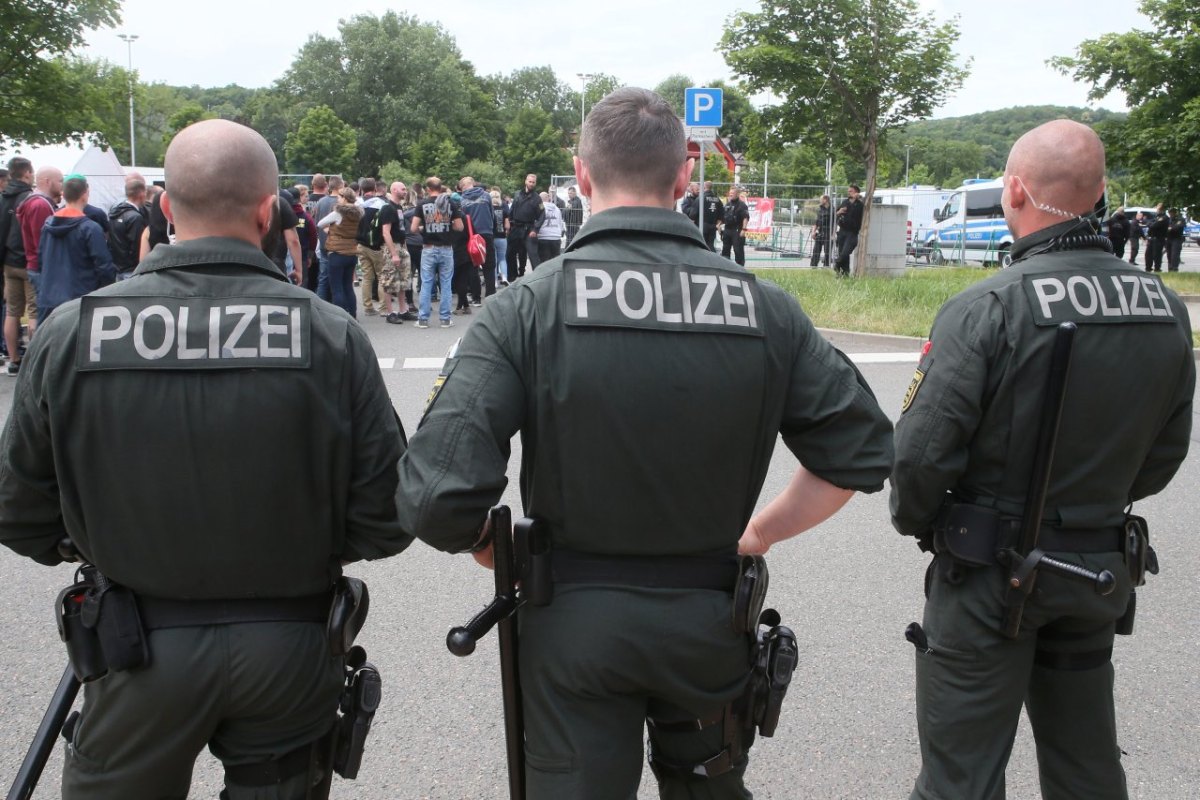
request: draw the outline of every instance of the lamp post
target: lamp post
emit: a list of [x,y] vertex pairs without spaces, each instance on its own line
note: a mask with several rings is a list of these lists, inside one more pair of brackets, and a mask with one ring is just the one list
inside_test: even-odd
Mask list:
[[594,74],[586,73],[577,73],[577,77],[581,80],[581,131],[585,120],[586,90],[587,81],[598,76]]
[[911,147],[911,145],[906,145],[905,148],[906,153],[905,166],[905,186],[908,187],[909,185],[909,162]]
[[139,38],[137,34],[118,34],[118,37],[127,43],[129,74],[129,119],[130,141],[130,167],[136,166],[136,148],[134,120],[134,83],[132,63],[132,43]]

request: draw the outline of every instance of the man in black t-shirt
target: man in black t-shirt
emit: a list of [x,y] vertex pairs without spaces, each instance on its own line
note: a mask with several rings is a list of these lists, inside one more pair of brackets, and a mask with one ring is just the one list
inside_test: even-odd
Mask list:
[[406,320],[417,320],[417,315],[408,305],[411,298],[411,284],[412,266],[403,226],[403,211],[407,198],[407,188],[403,182],[397,181],[391,184],[389,195],[383,207],[379,210],[381,230],[384,242],[384,256],[391,268],[384,271],[381,288],[387,294],[395,297],[397,301],[397,310],[386,317],[387,322],[398,324]]
[[[302,254],[296,229],[299,221],[292,207],[294,199],[288,190],[281,189],[279,193],[278,210],[278,225],[279,237],[270,258],[294,284],[300,285],[303,277]],[[292,261],[292,268],[289,272],[287,265],[287,259],[290,254]]]
[[437,275],[440,300],[439,315],[442,327],[447,328],[453,325],[451,318],[451,286],[454,267],[453,247],[454,233],[464,229],[463,215],[459,204],[454,202],[444,188],[439,178],[432,176],[425,180],[426,197],[416,207],[410,230],[414,232],[423,231],[423,249],[421,263],[421,282],[417,328],[427,328],[431,310],[431,298],[433,283]]
[[523,189],[514,196],[511,203],[506,234],[508,243],[506,257],[509,282],[513,281],[524,274],[526,258],[532,262],[532,268],[538,265],[537,250],[537,232],[544,218],[544,205],[536,189],[537,175],[529,173],[526,177]]
[[863,204],[859,195],[859,187],[851,184],[848,189],[848,197],[839,206],[836,212],[838,226],[837,241],[837,259],[835,263],[835,274],[842,277],[848,277],[850,273],[849,261],[851,253],[856,249],[863,216]]

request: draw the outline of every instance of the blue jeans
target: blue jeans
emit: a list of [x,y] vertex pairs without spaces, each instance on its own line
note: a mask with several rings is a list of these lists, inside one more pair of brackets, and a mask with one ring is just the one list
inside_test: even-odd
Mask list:
[[495,270],[497,283],[507,279],[506,272],[504,268],[507,260],[507,239],[502,233],[495,236],[494,244],[496,256]]
[[427,246],[423,249],[421,263],[421,284],[418,315],[421,320],[429,320],[431,313],[431,299],[434,276],[438,276],[440,302],[439,307],[439,315],[441,320],[449,320],[451,316],[451,285],[454,268],[453,248],[449,246]]
[[332,303],[343,309],[352,317],[356,317],[357,303],[353,287],[353,281],[354,273],[357,262],[357,256],[347,255],[332,252],[327,254],[328,262],[328,287],[331,293]]
[[329,280],[329,256],[322,249],[318,249],[317,253],[319,266],[319,273],[316,293],[319,298],[328,302],[332,302],[332,297]]

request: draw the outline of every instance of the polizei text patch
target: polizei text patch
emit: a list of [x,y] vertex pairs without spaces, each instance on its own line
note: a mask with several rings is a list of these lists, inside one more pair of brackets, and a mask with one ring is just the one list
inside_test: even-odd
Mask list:
[[77,339],[77,367],[81,370],[146,369],[215,369],[275,367],[304,369],[310,366],[312,301],[300,299],[260,298],[83,297]]

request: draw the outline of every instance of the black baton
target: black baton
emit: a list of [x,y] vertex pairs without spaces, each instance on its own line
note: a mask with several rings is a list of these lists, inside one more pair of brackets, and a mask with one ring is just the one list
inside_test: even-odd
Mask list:
[[7,796],[7,800],[28,800],[32,795],[42,774],[57,737],[61,731],[79,690],[81,684],[75,676],[72,666],[68,664],[31,745],[18,771],[17,776]]
[[1029,481],[1019,534],[1019,551],[1008,554],[1011,571],[1005,602],[1006,606],[1003,633],[1008,638],[1017,639],[1023,615],[1024,605],[1035,584],[1039,569],[1046,569],[1062,576],[1093,583],[1097,594],[1108,595],[1115,586],[1115,577],[1107,570],[1098,573],[1079,566],[1051,558],[1037,546],[1061,420],[1076,325],[1065,321],[1058,326],[1052,352],[1050,369],[1042,406]]
[[524,728],[518,657],[518,634],[516,612],[518,605],[511,511],[506,505],[492,507],[489,517],[492,534],[496,593],[493,601],[464,626],[451,629],[447,637],[447,648],[456,656],[465,656],[474,652],[476,644],[493,626],[497,626],[499,646],[507,760],[509,777],[509,795],[512,800],[525,800]]

